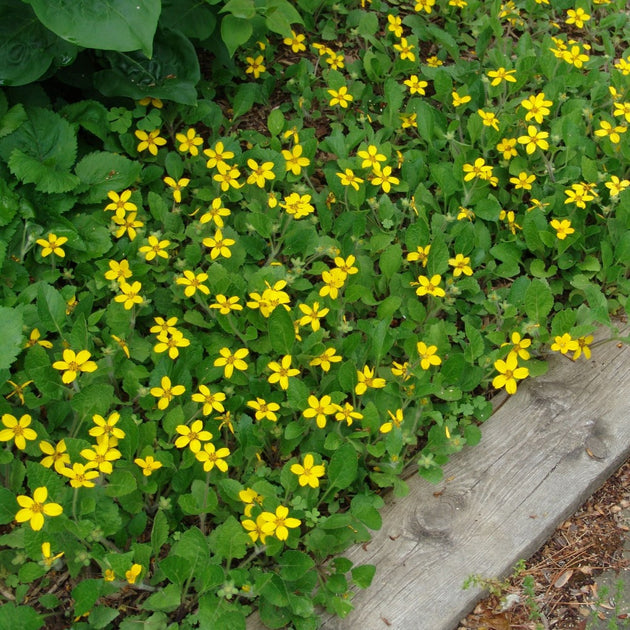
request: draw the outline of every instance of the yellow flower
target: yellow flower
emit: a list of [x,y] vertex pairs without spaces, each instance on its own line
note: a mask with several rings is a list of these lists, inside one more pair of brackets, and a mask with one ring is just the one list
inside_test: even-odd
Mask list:
[[610,123],[606,121],[600,121],[600,128],[594,132],[596,136],[601,137],[609,137],[610,141],[614,144],[618,144],[621,140],[620,135],[627,131],[627,127],[623,126],[614,126]]
[[125,258],[119,262],[112,260],[108,262],[109,270],[104,275],[106,279],[121,282],[131,277],[132,273],[129,267],[129,263]]
[[221,413],[225,411],[224,405],[222,404],[226,399],[226,395],[221,392],[217,392],[213,393],[206,385],[201,384],[198,388],[198,393],[192,394],[192,401],[204,404],[203,405],[202,412],[204,416],[209,415],[213,410]]
[[454,107],[459,107],[471,101],[471,97],[467,95],[462,95],[464,96],[459,95],[457,91],[452,91],[452,102]]
[[305,418],[314,418],[318,427],[322,429],[326,426],[327,416],[333,414],[338,410],[338,406],[332,403],[332,399],[329,395],[325,395],[318,399],[315,395],[310,395],[308,398],[309,407],[302,412]]
[[297,53],[306,50],[306,46],[303,42],[307,39],[304,34],[298,34],[293,30],[291,30],[291,36],[283,38],[283,43],[287,46],[291,47],[292,52]]
[[112,339],[114,339],[118,345],[123,351],[123,352],[128,359],[130,358],[130,353],[128,345],[124,339],[120,338],[115,335],[111,335]]
[[224,347],[219,350],[221,356],[215,360],[213,365],[216,367],[224,367],[224,376],[231,379],[234,369],[241,371],[247,371],[248,365],[243,359],[249,354],[249,350],[246,348],[239,348],[233,355],[228,347]]
[[218,228],[224,228],[224,222],[222,217],[230,216],[231,211],[223,206],[221,198],[217,197],[212,202],[207,212],[202,215],[199,220],[202,225],[208,222],[214,222]]
[[545,95],[543,91],[542,93],[532,95],[520,102],[521,106],[527,110],[525,117],[526,122],[533,118],[540,125],[543,121],[544,116],[549,115],[550,111],[549,107],[553,105],[553,102],[545,99]]
[[407,260],[411,262],[420,262],[424,268],[426,267],[431,246],[430,244],[426,246],[418,246],[415,252],[411,252],[407,254]]
[[527,154],[531,154],[535,152],[536,148],[539,148],[546,151],[550,146],[546,140],[549,136],[549,132],[540,131],[534,125],[529,125],[527,129],[527,135],[520,136],[518,139],[518,143],[525,145]]
[[64,552],[61,552],[53,556],[51,552],[51,547],[49,542],[45,542],[41,544],[42,557],[44,566],[48,568],[52,566],[55,562],[58,559],[64,555]]
[[181,331],[175,330],[172,333],[162,332],[157,335],[157,339],[158,343],[154,346],[154,350],[157,354],[168,351],[169,358],[173,360],[179,356],[179,352],[178,348],[188,347],[190,345],[190,341],[185,337]]
[[235,156],[234,152],[226,150],[222,141],[216,143],[214,147],[204,150],[203,153],[209,158],[206,164],[207,168],[216,168],[220,169],[221,167],[228,168],[227,160],[234,158]]
[[499,359],[494,362],[494,367],[500,373],[492,380],[492,386],[498,389],[505,387],[507,394],[514,394],[517,390],[517,381],[526,378],[529,374],[529,370],[524,367],[518,367],[517,355],[510,353],[505,361]]
[[268,378],[268,383],[273,384],[278,383],[283,390],[287,390],[289,385],[289,378],[299,375],[300,371],[295,368],[291,368],[292,359],[292,355],[284,355],[279,363],[275,361],[270,362],[267,366],[273,373]]
[[247,180],[248,185],[255,184],[260,188],[264,188],[266,181],[275,179],[275,175],[273,172],[274,163],[270,161],[265,162],[260,165],[253,159],[247,159],[247,166],[253,170]]
[[515,213],[512,211],[505,212],[505,210],[501,210],[499,217],[500,220],[506,220],[507,224],[508,224],[508,228],[512,234],[516,234],[516,231],[522,229],[520,225],[516,223],[515,217]]
[[462,168],[465,174],[464,181],[470,181],[476,177],[483,179],[487,179],[489,173],[492,174],[492,167],[486,164],[484,158],[481,157],[476,159],[473,164],[465,163]]
[[39,239],[35,242],[42,247],[41,255],[44,257],[53,254],[61,258],[65,257],[65,251],[60,247],[68,241],[68,237],[58,237],[53,233],[49,233],[47,239]]
[[558,351],[562,353],[562,354],[566,354],[570,351],[577,351],[580,346],[577,340],[572,339],[571,335],[569,333],[565,333],[564,335],[554,337],[554,342],[551,346],[551,351]]
[[279,411],[280,407],[277,403],[271,402],[267,402],[258,396],[255,401],[251,400],[247,402],[247,406],[251,408],[255,411],[255,419],[258,420],[266,419],[273,422],[276,422],[278,418],[275,412]]
[[310,205],[311,195],[300,195],[297,193],[291,193],[289,196],[285,197],[279,205],[284,208],[287,214],[291,215],[296,219],[300,219],[314,212],[314,208],[311,203]]
[[364,180],[355,175],[352,169],[347,168],[342,172],[337,172],[336,174],[340,179],[342,186],[352,186],[355,190],[359,191],[359,185],[364,182]]
[[172,190],[173,197],[176,203],[181,203],[182,197],[181,190],[187,186],[190,182],[190,178],[181,178],[177,181],[171,177],[167,175],[163,180]]
[[181,133],[176,133],[176,140],[180,143],[178,150],[183,153],[189,153],[193,156],[197,156],[199,153],[198,147],[203,144],[203,138],[197,134],[194,128],[189,128],[185,134]]
[[469,276],[473,275],[473,270],[469,265],[470,261],[470,257],[465,257],[461,254],[457,254],[455,258],[451,258],[448,260],[448,264],[454,267],[453,274],[456,278],[462,274]]
[[350,255],[345,259],[339,256],[334,258],[334,263],[336,267],[348,275],[353,275],[358,273],[358,268],[354,266],[355,261],[356,259],[354,255]]
[[287,171],[291,171],[295,175],[300,175],[303,168],[307,167],[310,163],[310,160],[306,157],[302,156],[303,148],[301,145],[297,144],[289,150],[282,150],[282,154],[285,160],[285,167]]
[[162,467],[164,465],[158,460],[156,460],[152,455],[147,455],[144,459],[140,458],[135,458],[134,463],[138,465],[142,469],[143,475],[148,477],[155,471]]
[[429,14],[432,12],[432,8],[435,4],[436,0],[416,0],[416,3],[414,9],[417,12],[424,11]]
[[346,401],[343,407],[337,405],[337,410],[335,414],[335,420],[339,422],[346,422],[347,426],[351,426],[354,420],[359,420],[363,419],[363,414],[357,412],[351,404]]
[[626,121],[630,123],[630,102],[625,102],[621,103],[615,102],[614,107],[613,115],[616,117],[624,117]]
[[183,271],[184,278],[176,278],[176,284],[186,286],[184,293],[186,297],[192,297],[198,291],[208,296],[210,292],[208,288],[204,283],[208,278],[208,273],[202,273],[196,274],[192,271],[188,270]]
[[112,203],[108,204],[104,209],[106,211],[114,211],[115,213],[124,215],[128,211],[137,211],[137,206],[129,200],[132,194],[131,190],[124,190],[119,195],[114,191],[110,191],[106,194]]
[[135,584],[137,579],[142,571],[142,565],[133,563],[130,569],[125,573],[125,577],[128,583],[131,585]]
[[576,184],[572,184],[571,189],[565,189],[564,194],[568,196],[564,204],[575,203],[577,207],[584,209],[586,208],[586,202],[593,200],[595,198],[591,193],[591,188],[581,183]]
[[134,132],[136,137],[141,141],[137,146],[137,151],[141,152],[148,149],[152,155],[156,156],[158,152],[158,147],[166,144],[166,140],[160,136],[160,130],[158,129],[148,133],[142,130],[137,130]]
[[285,506],[280,505],[276,509],[275,513],[267,512],[263,512],[260,516],[263,522],[262,529],[266,535],[275,535],[279,540],[283,541],[287,539],[289,534],[288,529],[297,528],[302,524],[298,518],[288,517],[289,511]]
[[63,360],[54,362],[51,366],[55,369],[64,371],[62,378],[62,382],[66,384],[72,383],[80,372],[93,372],[97,369],[97,365],[94,361],[90,361],[91,354],[88,350],[83,350],[76,353],[70,349],[63,350]]
[[487,76],[492,79],[491,86],[496,86],[500,85],[503,81],[510,82],[516,82],[516,78],[512,75],[517,71],[515,70],[508,70],[504,67],[500,67],[496,70],[491,70],[487,72]]
[[458,221],[467,219],[471,221],[472,222],[473,221],[475,217],[475,213],[471,210],[460,206],[458,210],[458,213],[456,218]]
[[343,287],[348,274],[336,267],[331,270],[324,270],[322,273],[322,281],[324,282],[324,286],[319,291],[320,298],[321,297],[331,296],[329,297],[334,300],[338,297],[339,290]]
[[264,64],[264,59],[262,55],[259,55],[255,57],[246,57],[247,66],[245,70],[246,74],[252,74],[255,79],[259,79],[260,75],[266,72],[266,68]]
[[97,479],[99,475],[98,471],[94,470],[95,465],[91,463],[85,465],[78,463],[74,463],[71,468],[67,467],[61,470],[61,474],[69,478],[70,480],[70,485],[74,488],[82,488],[80,487],[92,488],[96,486],[92,479]]
[[152,261],[158,256],[165,259],[168,259],[168,254],[165,250],[170,244],[170,240],[160,240],[154,235],[148,237],[148,245],[140,247],[138,251],[144,255],[146,261]]
[[81,450],[80,455],[88,461],[88,466],[94,466],[101,472],[105,474],[111,474],[113,470],[112,462],[115,461],[121,457],[121,453],[117,449],[113,448],[106,442],[102,442],[99,444],[95,445],[90,449],[85,449]]
[[111,569],[106,569],[103,574],[103,580],[107,582],[111,582],[115,580],[115,574],[113,570]]
[[313,455],[309,453],[310,454],[305,455],[302,465],[298,463],[291,465],[290,470],[292,473],[298,476],[298,482],[300,486],[310,486],[311,488],[315,488],[319,487],[319,478],[325,474],[325,469],[324,465],[315,465]]
[[401,377],[403,381],[407,381],[411,376],[409,373],[409,362],[406,361],[401,364],[393,360],[392,364],[391,371],[393,375]]
[[566,24],[573,25],[577,28],[583,28],[585,22],[590,20],[591,16],[586,13],[583,8],[574,9],[567,9],[567,18],[565,21]]
[[[520,333],[514,331],[511,335],[511,341],[512,347],[509,352],[509,353],[521,358],[524,360],[528,360],[530,357],[530,355],[526,348],[530,347],[532,340],[527,338],[521,338]],[[509,343],[505,343],[501,344],[501,348],[510,344]]]
[[243,306],[238,303],[240,298],[236,296],[229,297],[229,298],[222,294],[217,294],[215,297],[215,303],[209,305],[209,308],[218,309],[220,314],[224,315],[228,315],[232,311],[239,311],[243,310]]
[[19,420],[14,416],[10,414],[4,414],[1,419],[2,422],[6,428],[0,431],[0,442],[7,442],[13,439],[16,447],[20,450],[25,450],[27,440],[31,441],[37,439],[37,434],[30,426],[32,419],[29,414],[24,414]]
[[605,182],[605,187],[609,189],[611,197],[615,197],[625,190],[630,186],[630,180],[624,179],[620,180],[618,176],[612,175],[609,181]]
[[131,212],[127,215],[116,215],[111,220],[119,226],[115,233],[116,238],[120,238],[126,234],[131,241],[135,239],[137,234],[136,229],[145,225],[142,221],[136,219],[136,212]]
[[380,185],[382,189],[385,193],[389,193],[391,189],[391,185],[398,185],[400,182],[399,178],[392,176],[392,167],[390,166],[381,167],[380,165],[376,164],[373,168],[373,175],[371,178],[371,183],[376,186]]
[[215,174],[213,178],[215,181],[219,182],[222,191],[227,192],[231,187],[237,189],[243,185],[237,181],[241,174],[237,167],[226,165],[224,166],[219,166],[219,173]]
[[70,464],[70,457],[66,450],[65,440],[61,439],[55,446],[46,441],[41,441],[39,444],[39,448],[46,457],[43,458],[40,463],[46,468],[54,467],[55,471],[59,473],[68,464]]
[[33,382],[33,380],[29,380],[21,384],[18,384],[10,380],[6,381],[12,386],[12,391],[7,395],[5,397],[7,400],[14,396],[17,396],[21,404],[24,404],[25,401],[24,396],[24,391],[27,386]]
[[418,276],[418,283],[412,283],[412,285],[417,284],[419,285],[416,290],[416,294],[421,297],[427,295],[438,297],[445,297],[445,290],[440,287],[441,279],[441,275],[435,274],[430,278],[423,276]]
[[209,431],[205,430],[204,429],[202,420],[195,420],[189,428],[187,425],[179,425],[174,428],[179,435],[175,442],[175,446],[178,448],[184,448],[188,446],[193,453],[197,453],[201,448],[203,442],[207,442],[211,440],[213,436]]
[[410,94],[413,95],[417,94],[424,95],[426,94],[425,89],[428,85],[428,82],[424,81],[421,81],[417,75],[411,75],[409,79],[408,79],[403,82],[409,89]]
[[45,487],[37,487],[33,494],[33,498],[23,495],[17,495],[17,501],[21,509],[16,514],[15,519],[19,524],[28,521],[33,531],[37,531],[41,530],[44,524],[44,516],[48,516],[53,517],[62,514],[63,510],[62,506],[56,503],[45,503],[48,496],[48,489]]
[[481,118],[484,126],[488,126],[498,131],[499,129],[499,120],[493,112],[487,112],[479,108],[477,112]]
[[41,334],[38,328],[34,328],[31,332],[28,340],[25,345],[26,348],[32,347],[37,344],[45,348],[49,349],[53,347],[53,344],[47,340],[41,339]]
[[411,114],[404,113],[400,113],[399,116],[401,120],[401,129],[413,128],[417,128],[417,113],[409,113]]
[[426,59],[427,66],[432,67],[439,67],[443,65],[443,61],[442,61],[436,56],[431,56]]
[[116,426],[116,425],[120,419],[120,414],[117,412],[112,412],[107,420],[97,414],[93,415],[92,420],[96,426],[92,427],[89,431],[89,436],[96,437],[98,442],[105,441],[107,442],[120,440],[125,438],[125,432]]
[[404,420],[403,415],[403,410],[399,408],[394,414],[389,410],[387,410],[389,417],[390,417],[390,421],[383,424],[379,429],[381,433],[386,433],[391,432],[394,427],[399,428]]
[[121,281],[119,286],[122,293],[114,297],[114,301],[123,304],[125,310],[130,310],[136,304],[142,304],[144,300],[139,293],[142,287],[140,282],[136,281],[131,284]]
[[264,544],[267,536],[263,531],[263,527],[267,521],[263,517],[261,513],[257,518],[255,523],[251,518],[245,520],[241,523],[243,527],[247,532],[252,541],[252,542],[256,542],[259,538],[262,544]]
[[435,366],[440,365],[442,362],[441,358],[436,354],[437,350],[437,346],[435,345],[428,346],[423,342],[417,342],[417,351],[421,360],[421,368],[424,370],[428,370],[432,365]]
[[562,59],[566,62],[573,65],[577,68],[582,68],[584,63],[589,61],[589,56],[582,52],[579,46],[575,45],[568,50],[562,51]]
[[178,330],[174,327],[177,323],[178,319],[177,317],[172,317],[165,321],[162,317],[153,317],[156,324],[150,328],[150,332],[158,335],[163,332],[167,333],[172,334]]
[[146,106],[150,104],[154,107],[158,109],[163,109],[163,104],[162,100],[158,98],[149,97],[145,97],[137,101],[139,105]]
[[[362,159],[361,168],[374,168],[379,165],[379,162],[383,162],[387,159],[385,155],[380,153],[378,148],[374,145],[368,145],[367,149],[363,150],[357,152],[357,156]],[[351,169],[347,169],[347,171]]]
[[389,14],[387,16],[388,24],[387,29],[394,34],[395,37],[400,38],[403,33],[402,20],[400,16],[396,16]]
[[345,86],[341,86],[339,90],[329,89],[327,90],[328,94],[332,97],[329,102],[329,105],[332,106],[338,105],[343,108],[347,108],[349,103],[354,100],[353,96],[348,92],[348,88]]
[[571,227],[571,221],[562,219],[562,221],[554,219],[550,221],[551,227],[556,230],[556,235],[559,240],[564,240],[569,235],[574,233],[575,229]]
[[300,304],[299,308],[304,314],[298,321],[299,326],[306,326],[310,324],[315,332],[321,328],[320,319],[326,316],[330,309],[323,307],[320,311],[320,306],[318,302],[314,302],[312,307],[305,304]]
[[235,244],[236,240],[229,238],[224,238],[221,230],[217,228],[214,237],[207,237],[202,240],[202,244],[206,247],[211,248],[210,255],[212,260],[215,260],[217,257],[222,256],[226,258],[230,258],[232,254],[231,253],[230,247]]
[[203,450],[201,450],[195,454],[196,459],[202,463],[205,472],[210,472],[215,466],[222,472],[226,472],[228,469],[228,465],[224,459],[230,455],[229,449],[224,447],[217,450],[213,443],[208,442],[203,445]]
[[329,371],[332,363],[334,363],[342,361],[342,357],[336,354],[335,348],[331,347],[325,350],[318,356],[313,359],[309,362],[309,365],[314,366],[319,366],[325,372]]
[[531,190],[532,188],[531,184],[536,180],[536,176],[533,174],[530,175],[525,172],[521,171],[517,177],[510,177],[509,182],[515,185],[515,190],[522,189],[527,190]]
[[496,149],[503,153],[503,157],[505,160],[509,160],[518,154],[515,148],[517,140],[514,138],[504,138],[497,144]]
[[591,359],[591,350],[589,345],[593,342],[594,338],[591,334],[587,336],[582,336],[577,339],[578,346],[573,355],[573,360],[577,360],[582,353],[586,359]]
[[163,376],[160,383],[160,387],[151,387],[150,394],[159,399],[157,403],[158,409],[163,410],[169,406],[170,402],[175,396],[179,396],[185,392],[185,387],[182,385],[178,385],[172,386],[171,379],[167,376]]
[[368,388],[382,388],[386,386],[385,378],[375,377],[375,368],[369,368],[366,364],[361,371],[357,371],[357,376],[358,382],[355,388],[355,392],[358,396],[364,394]]
[[414,46],[408,43],[407,38],[401,37],[399,43],[393,45],[394,49],[399,52],[401,60],[408,60],[412,62],[415,61],[415,55],[413,52]]

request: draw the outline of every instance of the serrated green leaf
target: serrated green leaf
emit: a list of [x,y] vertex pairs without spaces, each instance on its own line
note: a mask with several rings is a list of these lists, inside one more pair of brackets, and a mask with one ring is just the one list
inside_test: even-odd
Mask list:
[[161,548],[167,541],[169,532],[168,520],[163,510],[158,510],[154,518],[151,533],[151,544],[154,555],[158,556]]
[[143,609],[154,611],[158,611],[171,612],[180,606],[181,599],[181,591],[180,587],[174,584],[168,584],[147,598],[143,603]]
[[135,478],[130,472],[121,470],[115,470],[107,479],[107,484],[105,490],[106,495],[115,498],[121,497],[132,493],[136,489],[137,485]]
[[215,528],[209,536],[209,541],[211,549],[216,556],[227,560],[243,558],[247,551],[247,546],[250,540],[248,535],[240,523],[233,516],[229,516],[226,520]]
[[312,568],[315,564],[314,560],[307,554],[296,550],[288,550],[282,554],[278,561],[278,565],[280,569],[280,574],[282,578],[290,581],[294,581],[299,579]]
[[86,190],[85,199],[87,203],[99,202],[105,199],[109,191],[120,191],[132,185],[137,179],[142,168],[139,162],[130,160],[124,156],[103,151],[90,153],[77,163],[75,171],[81,181],[82,189]]
[[22,308],[16,308],[0,307],[0,370],[8,369],[15,360],[22,348],[23,336],[22,328],[23,322]]
[[371,584],[376,571],[376,566],[374,565],[367,564],[354,567],[351,570],[352,578],[355,584],[361,588],[368,588]]
[[37,296],[37,309],[40,322],[45,328],[60,331],[66,320],[66,303],[60,292],[50,285],[43,283],[39,284]]

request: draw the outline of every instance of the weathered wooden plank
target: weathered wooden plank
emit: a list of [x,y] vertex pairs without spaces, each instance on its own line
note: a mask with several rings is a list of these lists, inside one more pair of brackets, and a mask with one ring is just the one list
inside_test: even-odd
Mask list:
[[[409,630],[452,630],[482,595],[481,589],[461,590],[466,577],[474,573],[496,578],[507,574],[519,558],[527,558],[546,540],[560,522],[570,514],[630,455],[630,348],[609,344],[595,349],[593,360],[573,362],[564,356],[551,356],[548,375],[519,384],[519,390],[482,426],[482,443],[455,455],[445,468],[445,481],[436,487],[417,477],[409,479],[410,495],[390,501],[383,510],[383,527],[368,545],[356,546],[344,554],[356,564],[372,563],[378,567],[374,582],[368,590],[357,593],[353,601],[356,609],[344,620],[327,616],[322,627],[326,630]],[[253,616],[247,628],[261,628]]]

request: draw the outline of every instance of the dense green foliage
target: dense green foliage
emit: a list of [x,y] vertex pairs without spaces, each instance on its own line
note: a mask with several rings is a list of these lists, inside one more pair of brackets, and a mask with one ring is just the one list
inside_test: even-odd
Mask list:
[[[317,628],[322,609],[344,616],[351,610],[353,587],[369,587],[375,567],[353,565],[339,555],[378,528],[385,490],[404,496],[403,471],[411,465],[426,479],[437,482],[450,455],[478,442],[496,389],[514,393],[523,379],[544,373],[549,351],[579,361],[607,350],[591,336],[601,326],[618,342],[617,318],[628,311],[630,290],[629,63],[624,45],[630,32],[622,2],[499,2],[418,0],[415,4],[300,1],[305,32],[275,36],[300,18],[274,22],[282,4],[230,1],[222,9],[242,37],[203,79],[198,74],[209,53],[184,27],[137,35],[136,52],[99,52],[113,63],[94,78],[108,98],[84,86],[77,100],[67,98],[64,70],[40,84],[29,84],[49,69],[34,66],[0,94],[0,443],[1,576],[4,618],[28,630],[59,623],[76,628],[242,628],[254,608],[269,627]],[[156,63],[165,50],[185,68],[173,84],[168,77],[124,90],[138,63]],[[44,3],[31,2],[43,24],[57,28]],[[63,579],[68,590],[51,588]]]

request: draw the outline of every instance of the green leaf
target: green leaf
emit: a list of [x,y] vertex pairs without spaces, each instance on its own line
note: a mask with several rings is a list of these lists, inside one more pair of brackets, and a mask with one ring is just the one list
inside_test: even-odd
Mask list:
[[291,24],[299,24],[303,25],[304,23],[300,15],[292,5],[286,0],[267,0],[265,4],[266,12],[265,22],[268,29],[285,37],[291,37]]
[[171,554],[159,562],[160,568],[171,582],[176,585],[181,586],[188,580],[195,568],[188,559],[175,555]]
[[0,154],[8,163],[12,173],[22,182],[34,184],[38,192],[59,193],[67,192],[75,188],[79,182],[78,177],[70,172],[75,160],[77,148],[76,129],[58,114],[52,111],[39,108],[27,109],[28,121],[23,124],[13,133],[0,140]]
[[[71,62],[79,48],[62,40],[42,25],[31,8],[19,0],[2,0],[0,11],[2,15],[0,22],[0,81],[3,86],[21,86],[34,82],[45,74],[53,62],[58,64],[60,60]],[[4,125],[0,121],[0,131]]]
[[132,52],[124,54],[117,52],[104,53],[111,68],[94,74],[94,85],[104,96],[125,96],[137,100],[147,97],[159,98],[189,105],[195,105],[197,98],[196,86],[200,79],[199,61],[195,49],[189,39],[177,31],[160,28],[155,37],[153,56],[149,59],[139,52]]
[[114,399],[114,389],[110,384],[94,383],[85,387],[74,395],[72,401],[74,410],[81,415],[89,417],[95,414],[106,415],[110,408]]
[[158,557],[161,547],[167,542],[169,531],[168,520],[163,510],[160,509],[155,515],[151,532],[151,544],[154,555]]
[[382,525],[382,519],[380,514],[374,506],[373,501],[369,496],[363,495],[356,495],[351,502],[351,512],[354,517],[369,528],[376,531],[380,529]]
[[394,243],[385,249],[382,253],[379,259],[379,266],[381,271],[386,279],[390,279],[393,275],[399,271],[402,265],[402,248],[398,243]]
[[76,166],[75,171],[81,181],[82,185],[78,192],[86,192],[84,201],[88,203],[100,202],[105,199],[109,191],[121,191],[136,182],[141,170],[141,164],[136,161],[132,161],[122,155],[106,152],[94,152],[85,156]]
[[285,123],[285,119],[284,115],[280,109],[276,108],[271,111],[268,117],[267,122],[268,129],[272,136],[276,136],[283,130]]
[[295,581],[303,577],[315,564],[314,560],[308,555],[300,551],[292,550],[288,550],[279,558],[278,562],[281,578],[291,581]]
[[72,591],[72,597],[74,601],[74,615],[83,615],[91,610],[99,597],[104,593],[104,586],[108,585],[102,579],[83,579]]
[[2,618],[0,621],[0,630],[9,630],[18,628],[21,630],[39,630],[45,626],[45,617],[39,614],[31,606],[17,606],[12,602],[7,602],[2,604]]
[[14,495],[11,491],[4,487],[0,487],[0,524],[4,525],[12,522],[19,508]]
[[230,14],[224,16],[221,22],[221,37],[226,46],[231,57],[237,49],[249,40],[253,32],[253,27],[250,20],[238,17]]
[[367,564],[351,568],[353,582],[361,588],[368,588],[371,584],[376,571],[376,566],[374,565]]
[[272,349],[279,354],[291,354],[295,339],[295,332],[293,322],[290,315],[283,306],[278,306],[273,311],[268,319],[268,334]]
[[232,118],[235,119],[249,111],[258,97],[261,88],[255,83],[244,83],[238,87],[238,88],[232,102],[233,106],[233,111]]
[[23,320],[22,308],[18,308],[0,307],[0,328],[1,332],[0,339],[0,370],[8,369],[22,350],[23,334],[22,330]]
[[52,330],[56,330],[60,331],[66,320],[66,303],[60,292],[50,285],[43,283],[39,284],[37,296],[37,308],[39,319],[43,327]]
[[535,322],[539,324],[545,324],[547,315],[549,314],[553,306],[554,300],[551,290],[547,282],[541,279],[533,279],[526,292],[524,305],[527,316]]
[[174,584],[168,584],[164,587],[161,587],[160,590],[154,593],[147,599],[143,603],[142,607],[147,610],[156,611],[172,612],[174,610],[179,607],[181,600],[181,591],[180,587]]
[[358,461],[356,452],[354,448],[351,444],[345,444],[335,451],[330,460],[327,472],[329,486],[340,489],[344,489],[351,485],[357,476],[358,468]]
[[97,606],[91,610],[89,616],[89,626],[98,630],[106,628],[120,613],[118,610],[104,606]]
[[0,138],[14,132],[21,124],[27,120],[26,112],[23,105],[18,103],[9,109],[0,119]]
[[178,0],[163,0],[160,18],[161,23],[168,24],[170,28],[180,31],[188,38],[195,38],[201,40],[206,40],[213,34],[217,20],[215,12],[210,7],[207,3],[201,3],[196,0],[190,0],[186,1]]
[[97,3],[76,2],[72,0],[29,0],[38,17],[45,26],[64,40],[85,48],[93,48],[105,50],[130,51],[141,50],[149,59],[152,55],[153,41],[161,8],[161,0],[134,0],[132,5],[126,0],[101,0]]
[[137,485],[135,478],[130,472],[121,470],[115,470],[108,478],[105,493],[108,496],[116,498],[130,494],[136,489]]
[[229,516],[227,519],[213,530],[209,537],[209,543],[214,554],[229,561],[235,558],[243,558],[247,551],[247,546],[250,540],[249,536],[239,522],[233,516]]

